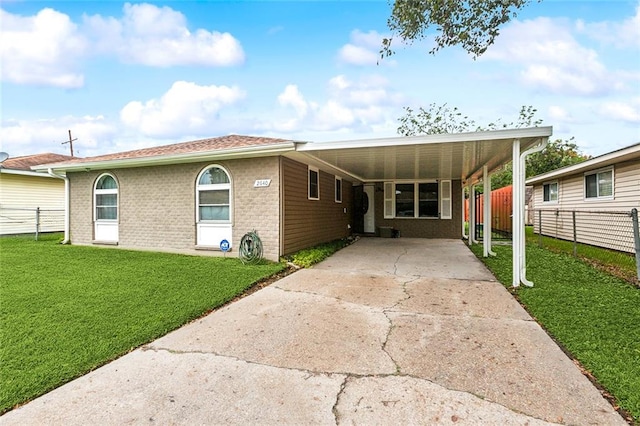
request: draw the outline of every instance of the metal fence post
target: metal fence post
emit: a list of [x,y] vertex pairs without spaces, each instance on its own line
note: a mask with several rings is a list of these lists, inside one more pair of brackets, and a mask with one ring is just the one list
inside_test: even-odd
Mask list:
[[36,225],[35,240],[37,241],[39,236],[40,220],[40,209],[38,206],[36,209],[36,218],[35,216],[36,221]]
[[573,254],[575,258],[577,255],[577,239],[576,220],[576,210],[572,211],[573,234]]
[[636,271],[638,281],[640,281],[640,232],[638,218],[638,211],[635,207],[631,211],[633,226],[635,249]]
[[538,218],[539,216],[538,224],[539,228],[538,237],[538,246],[541,247],[542,247],[542,210],[538,210]]

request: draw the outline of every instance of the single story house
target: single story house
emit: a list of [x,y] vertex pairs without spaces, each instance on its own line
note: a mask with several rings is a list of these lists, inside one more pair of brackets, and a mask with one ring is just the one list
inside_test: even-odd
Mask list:
[[65,188],[64,181],[58,177],[52,176],[44,172],[36,172],[31,170],[32,166],[47,163],[64,161],[74,158],[69,156],[50,153],[5,158],[0,164],[0,235],[31,233],[36,232],[36,210],[40,210],[39,214],[40,232],[59,232],[64,230]]
[[228,240],[233,251],[245,233],[256,230],[263,243],[265,257],[272,260],[309,246],[344,237],[356,232],[375,235],[381,229],[394,228],[404,237],[437,238],[461,238],[463,231],[463,186],[476,182],[533,147],[545,144],[552,132],[551,126],[536,128],[317,143],[261,137],[233,135],[42,165],[34,169],[66,178],[69,200],[67,237],[73,244],[112,244],[128,248],[208,253],[219,253],[221,240]]
[[534,186],[533,201],[535,232],[570,240],[574,239],[574,219],[575,221],[575,236],[578,242],[629,252],[634,252],[632,224],[629,214],[633,208],[640,209],[640,143],[629,146],[595,157],[578,164],[565,167],[527,179],[527,184]]

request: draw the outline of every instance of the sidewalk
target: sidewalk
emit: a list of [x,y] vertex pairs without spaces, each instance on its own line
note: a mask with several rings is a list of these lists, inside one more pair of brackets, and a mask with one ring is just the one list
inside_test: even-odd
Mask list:
[[292,424],[549,424],[626,424],[589,381],[459,240],[364,239],[346,248],[313,269],[302,270],[139,349],[0,418],[0,424]]

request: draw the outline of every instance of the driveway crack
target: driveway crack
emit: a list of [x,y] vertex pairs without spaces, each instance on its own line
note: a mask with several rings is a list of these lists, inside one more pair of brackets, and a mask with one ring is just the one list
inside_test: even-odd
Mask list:
[[338,405],[340,401],[340,399],[346,387],[347,383],[348,380],[350,376],[346,376],[342,382],[340,386],[340,388],[336,396],[336,399],[334,404],[332,408],[332,412],[334,416],[336,426],[340,423],[340,416],[338,410]]
[[405,248],[403,248],[403,253],[400,253],[394,262],[393,269],[394,267],[393,274],[395,277],[397,274],[398,264],[401,258],[407,254],[408,252],[409,251]]
[[395,372],[394,375],[400,375],[401,371],[400,367],[395,359],[391,355],[387,349],[387,344],[388,346],[390,336],[393,330],[394,326],[392,319],[389,316],[387,310],[384,310],[383,313],[385,317],[389,323],[389,327],[387,332],[385,336],[385,339],[383,343],[381,348],[382,350],[392,362],[395,368]]

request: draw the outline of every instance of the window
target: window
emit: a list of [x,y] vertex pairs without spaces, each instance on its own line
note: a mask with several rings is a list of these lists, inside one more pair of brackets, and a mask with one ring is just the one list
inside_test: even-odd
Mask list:
[[396,217],[414,217],[415,213],[415,184],[411,183],[412,184],[395,184],[395,207]]
[[549,202],[558,203],[558,182],[552,182],[550,183],[543,183],[543,202]]
[[436,218],[451,219],[451,181],[447,180],[437,182],[420,182],[402,183],[384,182],[384,218]]
[[230,192],[231,186],[229,177],[226,171],[219,166],[213,166],[206,169],[201,174],[198,180],[197,189],[197,195],[198,221],[230,221]]
[[103,174],[96,182],[94,194],[95,216],[95,221],[104,220],[118,220],[118,186],[114,177],[108,174]]
[[338,203],[342,203],[342,179],[336,176],[335,179],[335,201]]
[[317,168],[313,168],[309,165],[308,172],[308,198],[314,200],[319,200],[319,172]]
[[419,183],[419,202],[418,217],[438,217],[438,183]]
[[585,198],[589,199],[596,198],[613,198],[613,189],[614,185],[613,176],[613,168],[607,169],[589,173],[584,175],[585,189]]

